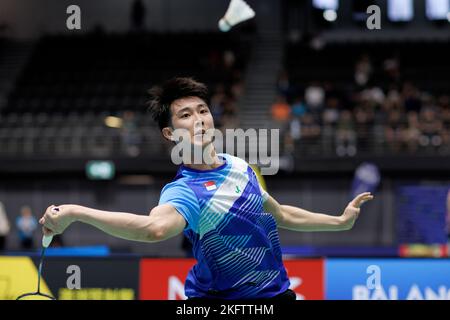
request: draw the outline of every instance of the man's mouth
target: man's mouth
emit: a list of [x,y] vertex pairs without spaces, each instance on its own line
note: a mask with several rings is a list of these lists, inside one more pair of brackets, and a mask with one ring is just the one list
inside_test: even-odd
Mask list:
[[203,130],[203,129],[199,131],[194,133],[194,136],[203,136],[206,132],[206,130]]

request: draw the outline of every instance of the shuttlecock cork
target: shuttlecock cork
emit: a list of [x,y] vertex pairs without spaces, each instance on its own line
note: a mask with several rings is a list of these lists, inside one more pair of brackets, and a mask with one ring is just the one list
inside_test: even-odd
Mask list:
[[237,24],[250,19],[254,17],[255,13],[253,9],[243,0],[231,0],[231,1],[225,14],[219,21],[219,28],[222,32],[226,32],[230,30],[233,26]]

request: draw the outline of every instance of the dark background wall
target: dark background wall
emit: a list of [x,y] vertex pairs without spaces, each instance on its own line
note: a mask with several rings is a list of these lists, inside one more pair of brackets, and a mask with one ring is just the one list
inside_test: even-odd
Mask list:
[[429,40],[448,41],[450,34],[450,28],[448,24],[438,26],[426,18],[426,5],[425,0],[413,0],[414,17],[412,21],[404,23],[394,23],[388,20],[387,0],[372,1],[381,8],[381,29],[367,33],[366,22],[356,23],[353,18],[353,0],[347,0],[339,1],[339,7],[337,11],[337,20],[332,24],[325,25],[323,18],[319,15],[315,15],[310,1],[284,0],[283,19],[284,30],[289,37],[295,34],[302,36],[306,34],[316,34],[321,33],[323,38],[327,41],[332,42],[343,42],[360,41],[365,42],[385,40]]
[[[42,0],[38,1],[18,0],[2,0],[0,7],[0,24],[5,23],[9,25],[8,34],[13,37],[22,38],[33,38],[45,33],[71,33],[66,27],[66,8],[73,4],[80,6],[82,17],[82,29],[76,32],[85,32],[93,30],[97,26],[101,26],[105,31],[114,32],[122,32],[130,29],[130,10],[133,0],[98,0],[94,1],[84,0]],[[218,21],[224,14],[228,5],[229,0],[216,0],[212,1],[198,0],[142,0],[146,7],[146,26],[148,30],[161,32],[192,31],[216,31]],[[425,0],[414,0],[414,21],[400,28],[387,20],[387,0],[380,0],[375,3],[380,6],[382,13],[382,32],[374,32],[368,36],[360,26],[352,22],[352,0],[340,1],[338,12],[338,19],[332,28],[326,31],[332,41],[333,37],[344,38],[355,36],[354,32],[364,33],[366,40],[391,37],[412,39],[425,37],[434,38],[450,37],[449,27],[438,29],[425,18]],[[293,31],[303,32],[307,29],[311,32],[316,31],[317,24],[312,17],[311,6],[308,1],[288,0],[281,1],[265,0],[248,0],[247,2],[255,9],[256,15],[254,22],[258,25],[282,21],[288,34]],[[281,2],[284,6],[283,13],[279,15]]]
[[[70,5],[78,5],[81,9],[81,17],[82,21],[81,32],[90,31],[97,26],[101,26],[105,31],[122,32],[129,30],[132,0],[98,0],[94,1],[84,0],[42,0],[38,1],[18,0],[2,0],[0,14],[0,23],[7,23],[10,29],[9,33],[12,37],[23,38],[33,38],[47,32],[53,33],[57,32],[67,33],[80,31],[69,31],[66,27],[66,20],[68,16],[65,9]],[[198,0],[143,0],[146,10],[145,23],[148,31],[168,32],[185,31],[216,31],[219,19],[223,16],[229,4],[229,0],[216,0],[212,1]],[[255,23],[264,23],[264,20],[279,20],[278,10],[279,2],[270,0],[249,0],[248,2],[257,13]]]

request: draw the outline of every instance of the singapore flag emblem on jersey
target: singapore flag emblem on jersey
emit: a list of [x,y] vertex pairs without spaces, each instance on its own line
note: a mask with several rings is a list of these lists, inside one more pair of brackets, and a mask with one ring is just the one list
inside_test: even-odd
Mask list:
[[204,185],[207,191],[211,191],[217,189],[216,185],[214,181],[209,181],[205,183],[204,184]]

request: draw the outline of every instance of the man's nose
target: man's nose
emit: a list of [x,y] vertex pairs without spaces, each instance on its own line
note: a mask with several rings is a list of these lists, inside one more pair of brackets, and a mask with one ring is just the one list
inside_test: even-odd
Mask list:
[[195,126],[197,126],[202,127],[204,124],[204,122],[200,114],[196,114],[195,117]]

